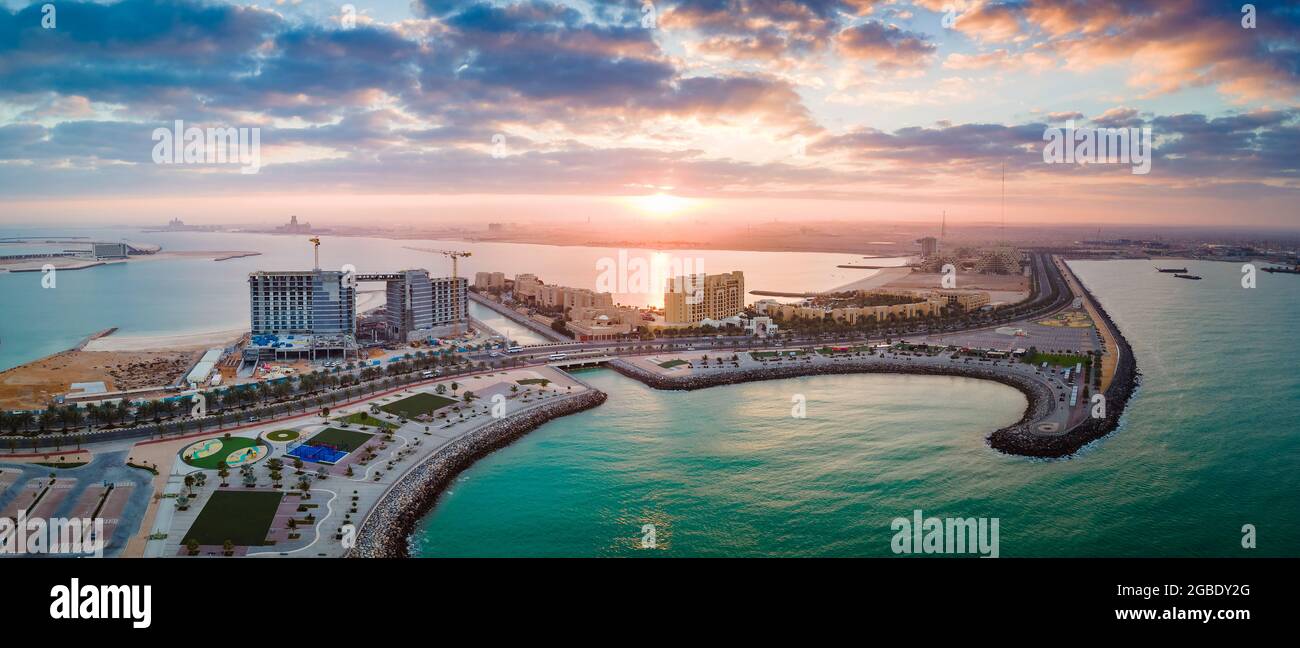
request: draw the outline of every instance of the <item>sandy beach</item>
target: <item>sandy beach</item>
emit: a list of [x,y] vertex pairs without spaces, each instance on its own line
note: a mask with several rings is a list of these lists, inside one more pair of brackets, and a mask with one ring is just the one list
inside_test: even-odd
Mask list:
[[90,352],[134,352],[157,351],[184,351],[228,346],[234,343],[248,331],[243,328],[175,335],[157,335],[123,336],[115,334],[95,339],[86,344],[83,350]]
[[870,290],[880,288],[910,275],[912,271],[908,266],[898,268],[885,268],[874,271],[872,275],[844,285],[827,292],[840,292],[858,290]]

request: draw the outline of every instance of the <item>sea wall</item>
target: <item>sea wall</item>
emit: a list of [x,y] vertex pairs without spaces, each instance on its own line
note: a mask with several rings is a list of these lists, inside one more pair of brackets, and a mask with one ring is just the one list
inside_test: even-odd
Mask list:
[[1016,423],[993,432],[987,439],[990,447],[1006,454],[1037,457],[1064,457],[1075,453],[1083,446],[1113,430],[1131,393],[1134,373],[1131,351],[1123,341],[1124,349],[1116,377],[1107,393],[1107,416],[1103,419],[1090,419],[1063,434],[1051,436],[1036,432],[1033,425],[1049,413],[1053,395],[1050,389],[1039,381],[982,367],[958,366],[927,366],[896,362],[867,362],[841,361],[831,364],[811,363],[718,372],[677,377],[669,377],[621,360],[611,362],[610,367],[622,374],[657,389],[674,390],[691,390],[761,380],[772,380],[814,375],[873,373],[958,376],[999,382],[1021,391],[1029,402],[1025,413]]
[[994,432],[989,439],[990,445],[1004,452],[1028,456],[1057,458],[1072,455],[1085,446],[1117,429],[1124,410],[1140,382],[1140,376],[1132,348],[1104,309],[1094,301],[1096,312],[1114,334],[1119,348],[1119,356],[1114,377],[1104,393],[1105,416],[1101,418],[1089,418],[1059,436],[1044,436],[1035,434],[1027,428],[1018,429],[1014,426]]
[[391,558],[408,556],[408,539],[418,520],[433,508],[439,495],[455,476],[485,455],[512,442],[532,430],[551,420],[598,406],[606,400],[607,394],[595,389],[536,407],[523,413],[500,420],[468,433],[446,446],[412,469],[387,491],[365,520],[358,532],[356,545],[348,553],[348,557],[380,557]]
[[[678,377],[668,377],[620,359],[610,363],[610,367],[622,374],[657,389],[674,390],[691,390],[729,384],[817,375],[852,374],[868,373],[955,376],[994,381],[1017,389],[1025,395],[1028,405],[1021,419],[1004,430],[1029,430],[1032,424],[1049,412],[1052,395],[1048,387],[1037,381],[983,367],[959,366],[934,366],[916,365],[903,362],[868,362],[841,360],[833,364],[808,363],[727,371]],[[1013,454],[1024,454],[999,447],[991,443],[996,449]]]

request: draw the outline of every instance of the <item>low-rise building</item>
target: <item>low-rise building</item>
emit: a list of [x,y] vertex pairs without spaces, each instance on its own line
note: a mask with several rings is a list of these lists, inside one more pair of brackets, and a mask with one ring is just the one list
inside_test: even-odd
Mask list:
[[504,289],[506,280],[503,272],[476,272],[474,282],[474,286],[477,290],[484,291],[492,289]]
[[516,275],[514,280],[513,293],[515,299],[520,300],[527,298],[534,298],[538,290],[543,284],[534,274],[528,273]]

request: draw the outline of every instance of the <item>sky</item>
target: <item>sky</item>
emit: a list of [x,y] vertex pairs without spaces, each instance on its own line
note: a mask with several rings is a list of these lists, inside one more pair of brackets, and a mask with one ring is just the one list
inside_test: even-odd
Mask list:
[[[1300,3],[1241,3],[1188,0],[593,0],[261,1],[140,0],[34,3],[0,0],[0,222],[50,224],[157,222],[179,216],[192,223],[283,221],[290,212],[315,223],[436,223],[461,219],[528,220],[606,218],[662,220],[932,219],[943,210],[950,220],[1026,222],[1300,226]],[[1150,172],[1137,174],[1130,164],[1047,163],[1044,153],[1047,130],[1074,127],[1151,129]],[[159,163],[160,128],[171,131],[178,119],[186,127],[259,129],[257,173],[231,163]]]

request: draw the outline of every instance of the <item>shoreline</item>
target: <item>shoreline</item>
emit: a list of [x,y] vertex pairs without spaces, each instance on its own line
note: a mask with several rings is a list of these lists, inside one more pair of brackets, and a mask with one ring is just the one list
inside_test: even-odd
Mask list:
[[355,546],[346,552],[345,557],[381,558],[407,558],[410,553],[410,537],[418,521],[432,510],[446,488],[454,478],[481,458],[512,443],[529,432],[552,420],[599,406],[607,400],[607,394],[595,389],[553,403],[548,403],[513,417],[490,423],[455,440],[403,474],[380,498],[359,525]]

